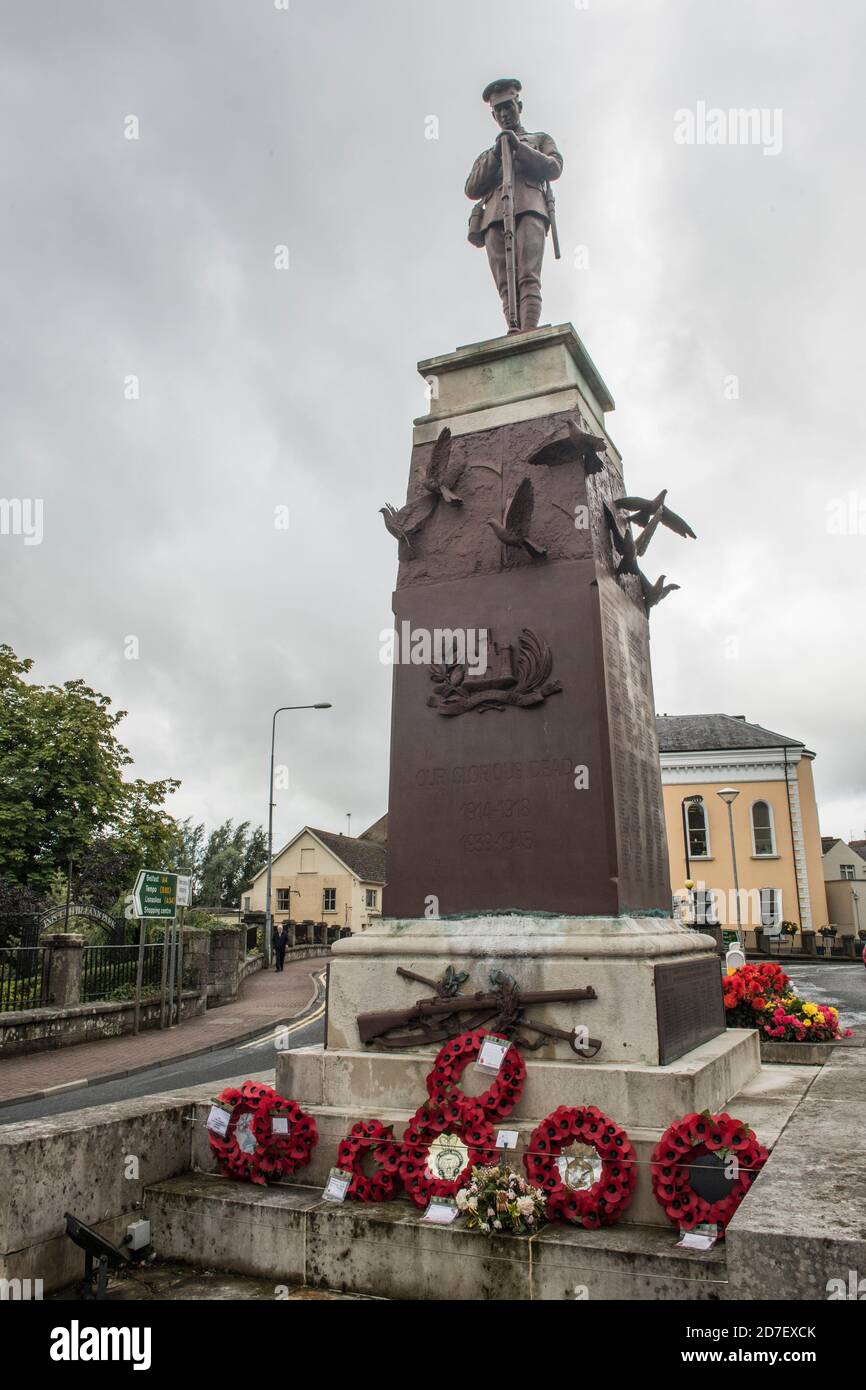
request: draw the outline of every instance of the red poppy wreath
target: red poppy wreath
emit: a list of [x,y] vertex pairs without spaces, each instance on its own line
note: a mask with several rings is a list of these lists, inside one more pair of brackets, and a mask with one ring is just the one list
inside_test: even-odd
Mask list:
[[450,1197],[469,1182],[473,1166],[494,1163],[497,1157],[493,1127],[479,1106],[465,1107],[452,1098],[442,1104],[430,1101],[417,1112],[404,1132],[399,1172],[405,1192],[416,1205],[426,1207],[433,1197]]
[[[315,1119],[303,1112],[296,1102],[284,1099],[267,1085],[248,1081],[240,1088],[226,1088],[218,1098],[218,1104],[232,1111],[224,1137],[209,1130],[210,1146],[222,1170],[231,1177],[262,1184],[287,1176],[307,1164],[318,1139]],[[285,1127],[273,1122],[286,1120]]]
[[[606,1115],[594,1106],[572,1108],[560,1106],[540,1124],[532,1134],[524,1162],[529,1179],[544,1190],[548,1200],[548,1215],[551,1220],[569,1221],[590,1228],[613,1224],[629,1205],[637,1179],[636,1156],[626,1132]],[[575,1143],[582,1144],[595,1151],[596,1159],[562,1157],[563,1151]]]
[[[769,1156],[748,1126],[724,1113],[714,1115],[707,1111],[688,1115],[670,1125],[653,1151],[651,1172],[653,1193],[671,1222],[685,1230],[704,1223],[717,1225],[719,1239],[724,1238],[725,1229]],[[695,1190],[695,1182],[705,1189],[703,1193]],[[713,1164],[706,1177],[700,1170],[707,1168]]]
[[478,1057],[486,1037],[491,1036],[486,1029],[479,1029],[461,1035],[445,1044],[441,1049],[427,1078],[427,1088],[430,1099],[436,1103],[455,1102],[459,1107],[465,1120],[479,1107],[488,1120],[506,1118],[520,1099],[526,1074],[525,1062],[516,1046],[512,1044],[505,1055],[499,1070],[490,1087],[478,1096],[467,1096],[460,1088],[458,1083],[466,1067]]
[[[356,1122],[347,1137],[340,1141],[337,1153],[337,1167],[354,1175],[345,1196],[363,1202],[380,1202],[393,1199],[397,1194],[399,1183],[400,1150],[393,1140],[391,1129],[377,1120]],[[379,1167],[371,1176],[364,1172],[362,1164],[369,1154]]]

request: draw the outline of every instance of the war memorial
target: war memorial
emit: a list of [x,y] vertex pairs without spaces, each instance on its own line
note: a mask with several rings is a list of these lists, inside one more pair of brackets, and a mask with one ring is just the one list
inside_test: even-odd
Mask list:
[[[39,1169],[5,1213],[7,1277],[45,1277],[55,1289],[73,1276],[59,1213],[70,1207],[115,1241],[134,1210],[147,1219],[157,1257],[356,1295],[415,1300],[823,1300],[830,1280],[866,1267],[862,1141],[844,1101],[863,1069],[863,1051],[837,1049],[820,1069],[762,1065],[757,1032],[726,1027],[718,940],[673,920],[653,699],[650,633],[653,609],[676,588],[652,568],[652,541],[660,526],[699,546],[691,526],[669,505],[661,477],[655,498],[633,496],[609,424],[615,398],[572,323],[542,324],[542,259],[557,254],[553,188],[564,166],[553,137],[524,130],[521,82],[502,77],[483,91],[497,134],[468,173],[471,253],[484,250],[505,317],[502,336],[432,353],[418,362],[430,409],[413,422],[406,503],[380,508],[397,561],[394,628],[446,636],[432,662],[395,664],[391,721],[388,869],[381,921],[332,945],[324,1045],[279,1052],[273,1076],[239,1079],[214,1102],[213,1088],[166,1094],[0,1132],[0,1172],[12,1191],[39,1146]],[[517,1175],[502,1202],[481,1210],[466,1196],[473,1173],[506,1165]],[[509,1203],[527,1218],[520,1233],[499,1233]],[[125,1181],[122,1155],[145,1154],[138,1179]],[[826,1164],[823,1189],[810,1166],[818,1141]],[[547,1195],[547,1219],[538,1221],[533,1192]],[[484,660],[466,660],[468,632]]]

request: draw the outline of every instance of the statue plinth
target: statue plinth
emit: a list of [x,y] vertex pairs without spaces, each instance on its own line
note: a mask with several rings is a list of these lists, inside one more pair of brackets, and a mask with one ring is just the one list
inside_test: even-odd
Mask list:
[[[521,993],[592,989],[597,997],[534,1003],[516,1029],[528,1064],[525,1092],[508,1123],[519,1131],[518,1162],[534,1126],[559,1105],[596,1104],[629,1130],[641,1161],[638,1191],[626,1221],[665,1223],[648,1185],[651,1148],[671,1121],[694,1110],[722,1110],[760,1067],[756,1034],[724,1029],[720,964],[713,940],[673,922],[644,598],[639,574],[619,564],[605,510],[625,493],[619,456],[603,425],[613,399],[572,327],[564,324],[465,347],[418,365],[431,387],[429,415],[416,422],[407,505],[386,511],[386,527],[400,539],[394,614],[404,659],[419,635],[474,630],[488,639],[483,659],[458,661],[427,654],[394,665],[388,869],[381,921],[332,947],[326,1048],[287,1053],[278,1059],[277,1088],[315,1110],[320,1136],[316,1174],[334,1164],[337,1144],[356,1120],[378,1117],[394,1125],[396,1137],[426,1096],[425,1078],[440,1044],[408,1027],[413,1046],[390,1050],[381,1034],[365,1047],[357,1023],[359,1014],[406,1014],[433,991],[404,973],[439,982],[450,966],[464,996],[491,990],[491,980],[513,979]],[[582,1026],[603,1045],[594,1055],[577,1057],[566,1034]]]
[[[446,426],[461,505],[439,504],[402,554],[393,608],[397,632],[461,631],[487,634],[491,688],[509,652],[517,690],[483,701],[484,677],[460,673],[456,689],[431,674],[431,665],[399,663],[394,674],[386,916],[419,918],[433,906],[439,915],[509,911],[585,915],[670,910],[671,895],[662,803],[646,615],[639,578],[617,575],[603,507],[624,493],[620,458],[603,425],[614,400],[571,325],[563,325],[465,347],[418,365],[431,387],[431,414],[416,423],[409,497],[422,495],[435,440]],[[543,556],[504,546],[487,519],[499,517],[526,478],[532,489],[531,539]],[[578,418],[604,445],[604,464],[567,456],[567,420]],[[555,463],[534,462],[545,445],[561,437],[565,456]],[[530,668],[521,692],[520,666]]]

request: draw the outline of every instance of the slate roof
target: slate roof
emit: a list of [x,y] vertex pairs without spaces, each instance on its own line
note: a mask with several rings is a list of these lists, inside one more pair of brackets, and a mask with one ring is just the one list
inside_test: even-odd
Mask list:
[[839,838],[834,836],[821,836],[822,854],[826,855],[835,844],[839,842]]
[[861,858],[866,859],[866,839],[859,839],[848,842],[850,848],[852,848]]
[[361,881],[385,883],[386,850],[384,846],[374,841],[325,831],[312,827],[305,827],[354,872]]
[[747,723],[743,718],[720,714],[656,716],[656,722],[660,753],[667,753],[788,747],[804,748],[802,741],[770,731],[756,724]]
[[387,845],[388,825],[388,813],[386,812],[375,822],[364,831],[359,838],[365,841],[370,840],[384,847]]

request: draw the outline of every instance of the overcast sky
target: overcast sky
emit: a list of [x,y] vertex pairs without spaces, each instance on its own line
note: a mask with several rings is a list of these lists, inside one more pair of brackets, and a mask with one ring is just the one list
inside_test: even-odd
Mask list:
[[[863,600],[866,517],[864,462],[864,9],[859,0],[733,0],[713,6],[688,0],[288,0],[287,11],[266,0],[1,0],[2,496],[44,499],[43,543],[0,536],[4,639],[33,660],[40,682],[82,677],[130,712],[122,728],[139,776],[182,778],[172,811],[206,821],[266,818],[270,716],[275,705],[330,699],[333,710],[281,715],[277,761],[291,766],[291,789],[277,794],[275,837],[282,842],[303,823],[358,831],[387,809],[390,670],[379,663],[379,631],[389,624],[397,555],[376,508],[404,502],[413,418],[427,409],[415,362],[503,331],[485,256],[465,242],[467,170],[495,132],[480,89],[498,75],[522,79],[526,128],[550,131],[565,157],[557,198],[563,260],[546,264],[542,322],[573,322],[618,403],[608,421],[631,491],[650,495],[662,486],[700,534],[697,546],[669,534],[653,542],[653,560],[683,587],[653,613],[652,646],[658,711],[740,713],[813,748],[823,832],[848,837],[866,827]],[[773,137],[762,145],[677,144],[676,111],[763,108]],[[835,534],[837,501],[851,511],[846,534]],[[289,269],[275,269],[274,246],[289,247]],[[140,400],[125,400],[124,380],[139,377]],[[288,507],[288,530],[274,527],[276,507]]]

